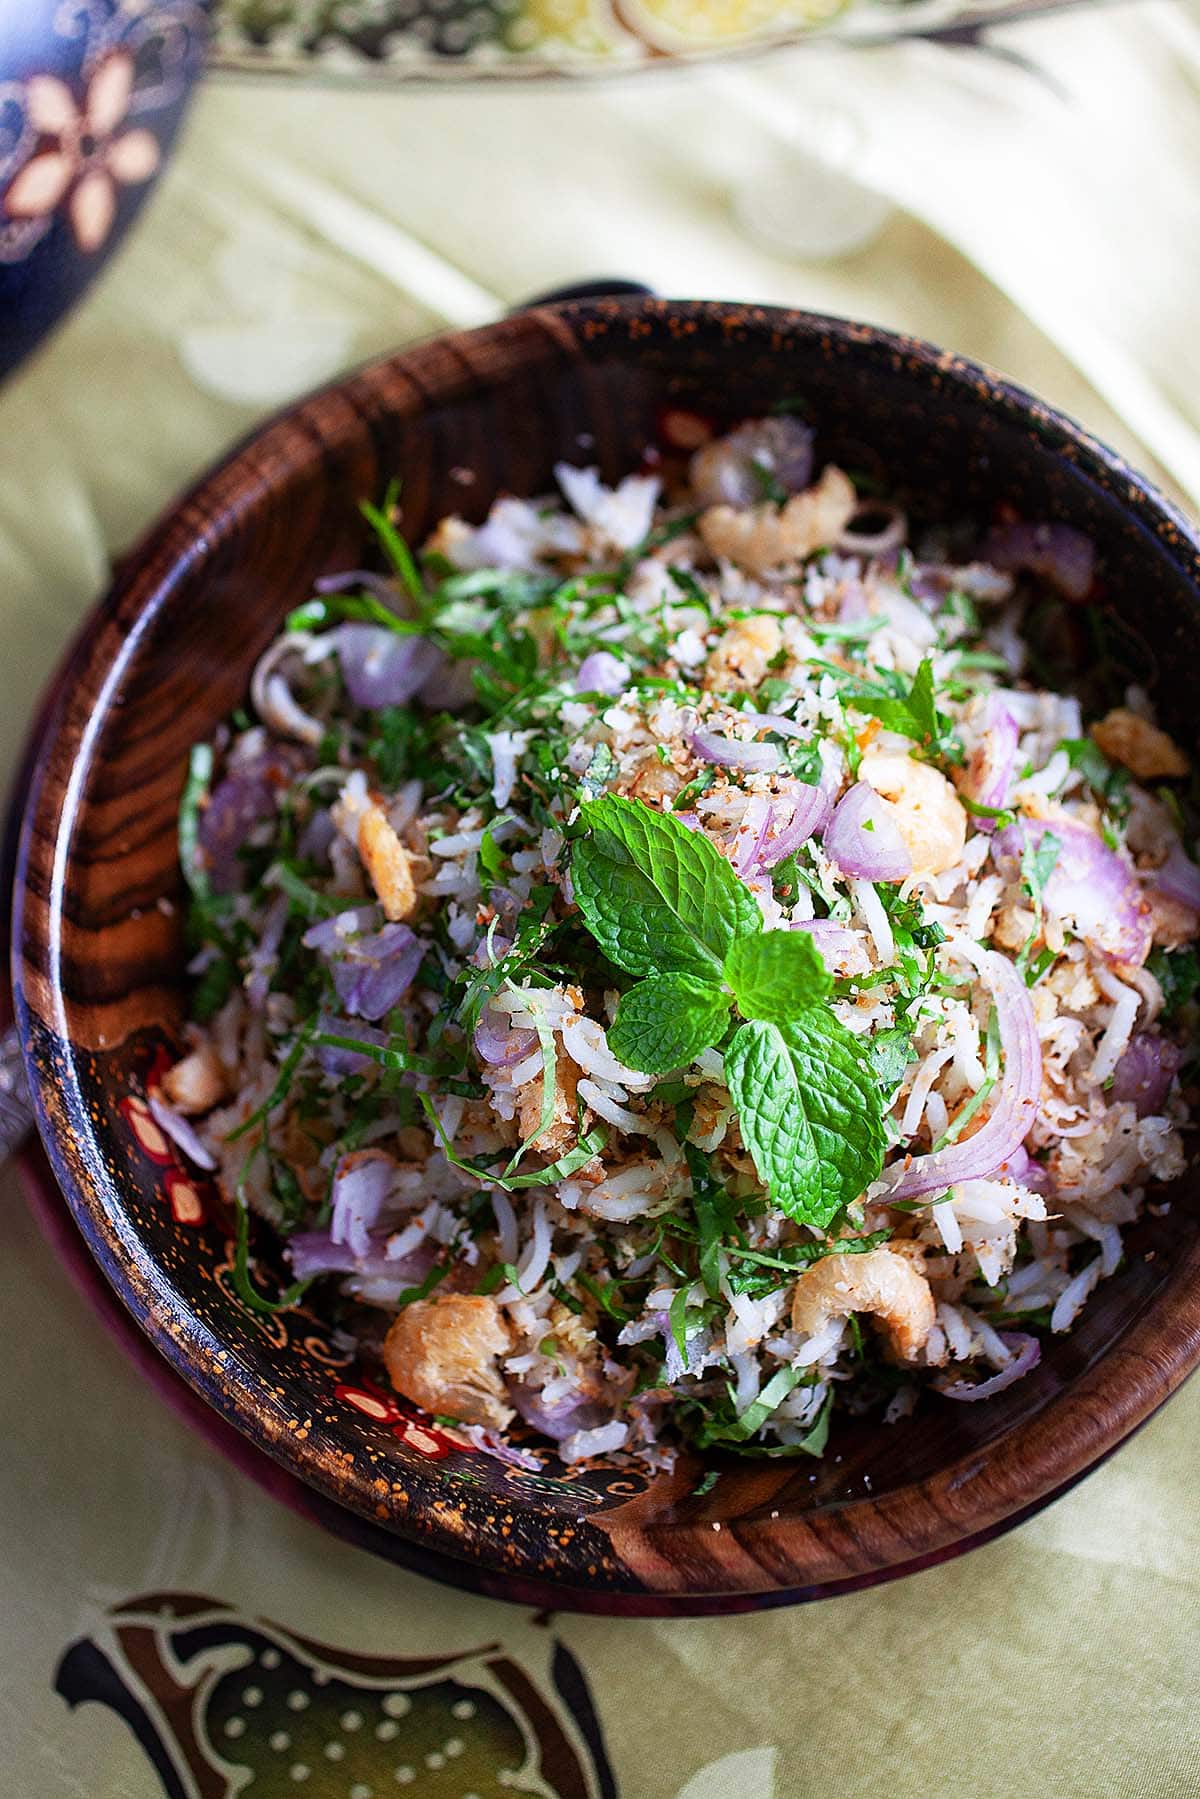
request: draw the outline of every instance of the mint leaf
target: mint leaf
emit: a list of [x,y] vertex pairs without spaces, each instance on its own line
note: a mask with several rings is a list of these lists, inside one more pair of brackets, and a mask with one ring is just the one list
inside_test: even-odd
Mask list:
[[829,1012],[813,1009],[784,1025],[756,1019],[741,1026],[724,1055],[726,1079],[739,1116],[742,1138],[775,1204],[794,1220],[824,1228],[880,1174],[885,1144],[882,1104],[875,1077],[850,1032]]
[[720,983],[725,956],[736,938],[762,929],[762,917],[754,898],[713,843],[672,816],[610,793],[581,806],[582,821],[591,834],[575,845],[570,866],[575,897],[589,929],[611,961],[631,974],[646,976],[666,972],[684,974],[710,984]]
[[913,1046],[911,1029],[898,1025],[876,1032],[865,1048],[871,1069],[883,1095],[889,1100],[894,1096],[909,1064],[918,1058]]
[[611,1052],[628,1067],[657,1075],[688,1066],[698,1055],[718,1041],[727,1026],[731,997],[720,989],[680,974],[653,975],[628,991],[620,1000],[615,1022],[606,1036]]
[[825,998],[831,990],[831,977],[810,933],[780,929],[737,939],[727,955],[724,971],[744,1018],[785,1023],[801,1011]]

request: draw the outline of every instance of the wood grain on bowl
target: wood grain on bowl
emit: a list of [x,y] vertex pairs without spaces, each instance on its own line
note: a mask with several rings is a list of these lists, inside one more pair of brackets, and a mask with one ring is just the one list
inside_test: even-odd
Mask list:
[[[230,1220],[219,1199],[180,1162],[145,1110],[144,1092],[178,1041],[185,981],[174,820],[188,753],[244,695],[253,661],[318,575],[359,562],[365,543],[357,503],[400,477],[405,531],[418,541],[447,510],[479,520],[499,491],[544,492],[555,460],[596,463],[610,480],[636,466],[669,404],[732,420],[791,400],[816,424],[823,456],[882,474],[917,518],[989,517],[999,503],[1080,526],[1097,542],[1104,593],[1102,611],[1062,610],[1059,650],[1091,679],[1096,621],[1154,689],[1164,722],[1183,743],[1196,741],[1190,674],[1200,647],[1200,546],[1191,527],[1108,450],[1004,380],[924,345],[837,321],[751,308],[627,298],[539,310],[384,360],[293,409],[255,435],[186,498],[135,553],[70,659],[35,750],[15,897],[14,980],[46,1146],[79,1228],[121,1299],[184,1380],[267,1454],[352,1516],[513,1596],[548,1588],[564,1603],[619,1610],[703,1610],[813,1596],[932,1561],[994,1533],[1075,1480],[1122,1441],[1200,1361],[1200,1194],[1194,1174],[1128,1234],[1125,1266],[1099,1289],[1072,1335],[1051,1341],[1036,1373],[984,1405],[966,1407],[928,1394],[913,1418],[886,1429],[873,1419],[839,1422],[823,1462],[682,1460],[674,1475],[651,1480],[615,1467],[510,1469],[479,1455],[355,1369],[307,1304],[278,1315],[247,1309],[231,1284]],[[267,1290],[280,1271],[267,1241],[258,1246]]]

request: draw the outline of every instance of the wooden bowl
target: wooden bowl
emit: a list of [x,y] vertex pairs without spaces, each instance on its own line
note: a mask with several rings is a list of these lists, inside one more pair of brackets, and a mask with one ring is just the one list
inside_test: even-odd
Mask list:
[[716,1611],[820,1596],[928,1563],[992,1536],[1076,1480],[1134,1430],[1200,1361],[1200,1184],[1192,1173],[1169,1194],[1170,1208],[1129,1231],[1123,1268],[1099,1288],[1072,1335],[1049,1341],[1041,1367],[1010,1391],[975,1407],[927,1395],[907,1422],[841,1421],[822,1463],[713,1461],[715,1486],[697,1457],[653,1481],[611,1466],[524,1473],[462,1449],[410,1406],[371,1387],[307,1306],[276,1316],[246,1310],[230,1284],[229,1219],[216,1196],[183,1167],[146,1113],[146,1082],[177,1046],[185,1001],[175,817],[189,746],[243,698],[253,661],[318,575],[356,564],[364,548],[357,501],[401,477],[406,530],[418,540],[446,510],[480,517],[498,491],[546,491],[555,459],[594,460],[610,480],[637,464],[667,403],[734,419],[796,395],[818,429],[821,455],[882,475],[919,516],[987,518],[997,502],[1081,526],[1098,545],[1104,600],[1058,620],[1082,678],[1092,678],[1102,636],[1153,689],[1165,723],[1182,742],[1195,742],[1194,672],[1200,657],[1200,542],[1194,529],[1115,455],[1021,390],[961,359],[875,329],[785,311],[628,298],[535,310],[473,333],[444,338],[375,364],[269,423],[185,498],[134,553],[70,657],[34,751],[14,902],[14,987],[44,1142],[79,1229],[124,1304],[185,1381],[258,1446],[323,1497],[495,1592],[628,1613]]

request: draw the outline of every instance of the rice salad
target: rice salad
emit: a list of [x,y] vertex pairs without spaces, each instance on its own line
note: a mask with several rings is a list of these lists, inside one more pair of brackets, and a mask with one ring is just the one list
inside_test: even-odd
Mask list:
[[[219,1184],[235,1213],[237,1287],[249,1306],[317,1305],[394,1390],[476,1446],[523,1465],[616,1456],[667,1468],[683,1444],[761,1455],[822,1454],[835,1408],[899,1418],[917,1403],[985,1401],[1035,1368],[1045,1334],[1066,1331],[1123,1258],[1122,1231],[1184,1167],[1188,1037],[1195,1032],[1200,886],[1181,805],[1190,765],[1138,692],[1086,724],[1077,699],[1037,683],[1022,632],[1032,606],[1086,607],[1095,583],[1091,542],[1073,529],[1001,516],[987,528],[916,531],[862,479],[815,461],[813,432],[786,411],[721,435],[690,413],[664,421],[664,448],[612,489],[593,468],[559,465],[557,496],[498,499],[480,526],[446,517],[418,555],[401,536],[398,495],[365,507],[386,573],[360,569],[322,580],[258,663],[247,706],[193,753],[179,821],[194,983],[187,1049],[150,1098],[157,1122]],[[294,1284],[275,1300],[249,1251],[251,1211],[279,1233]]]

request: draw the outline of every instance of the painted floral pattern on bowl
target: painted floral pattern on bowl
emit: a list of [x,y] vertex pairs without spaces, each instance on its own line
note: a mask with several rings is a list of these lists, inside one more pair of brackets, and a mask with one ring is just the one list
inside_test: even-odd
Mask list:
[[120,242],[148,194],[172,146],[202,62],[209,0],[24,0],[0,17],[0,375],[16,365],[84,291]]
[[[265,1303],[262,1309],[249,1304],[237,1278],[233,1215],[214,1182],[191,1168],[154,1114],[159,1082],[173,1059],[162,1042],[141,1042],[116,1053],[123,1093],[116,1105],[127,1149],[126,1175],[132,1190],[146,1197],[148,1226],[184,1258],[206,1262],[211,1274],[204,1284],[213,1326],[222,1341],[243,1334],[259,1351],[300,1372],[309,1384],[312,1410],[370,1437],[367,1452],[386,1489],[408,1469],[427,1468],[459,1488],[471,1487],[501,1500],[521,1498],[551,1513],[579,1517],[615,1506],[646,1490],[646,1477],[598,1458],[569,1468],[530,1430],[513,1451],[478,1441],[478,1433],[433,1418],[385,1388],[316,1308],[300,1303],[276,1310],[287,1275],[266,1234],[256,1238],[252,1282]],[[308,1418],[297,1416],[291,1429],[298,1443],[306,1440],[312,1428]]]

